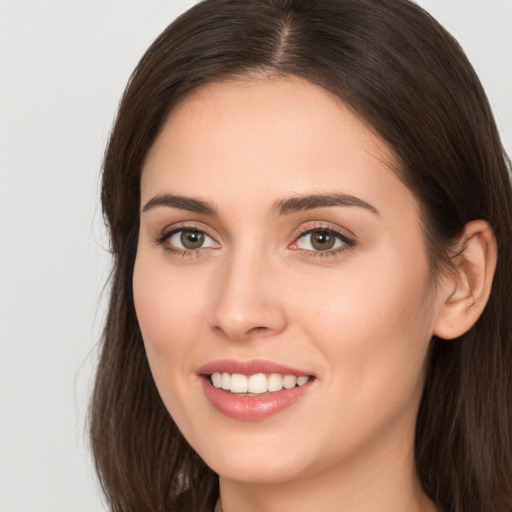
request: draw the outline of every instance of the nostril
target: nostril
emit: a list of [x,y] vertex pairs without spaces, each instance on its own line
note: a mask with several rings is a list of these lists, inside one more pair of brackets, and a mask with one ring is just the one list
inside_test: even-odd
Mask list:
[[262,326],[256,326],[258,327],[251,328],[247,333],[248,336],[252,336],[250,335],[258,333],[262,334],[268,332],[269,333],[273,330],[268,327]]

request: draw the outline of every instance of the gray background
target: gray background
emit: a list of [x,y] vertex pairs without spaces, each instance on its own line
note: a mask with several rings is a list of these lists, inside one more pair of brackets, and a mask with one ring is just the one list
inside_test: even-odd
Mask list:
[[[108,274],[109,262],[98,203],[100,162],[117,104],[129,74],[148,45],[175,16],[193,4],[193,0],[81,0],[0,0],[0,512],[78,512],[103,510],[89,456],[84,426],[98,340],[105,309],[105,296],[101,293]],[[422,4],[458,38],[475,66],[488,93],[509,155],[512,147],[512,0],[421,0]]]

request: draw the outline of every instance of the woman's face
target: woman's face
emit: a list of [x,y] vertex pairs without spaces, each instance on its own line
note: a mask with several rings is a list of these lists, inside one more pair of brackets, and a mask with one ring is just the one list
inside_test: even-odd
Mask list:
[[342,471],[371,460],[398,464],[411,457],[415,420],[423,386],[426,356],[439,308],[426,257],[417,201],[389,167],[396,162],[388,147],[336,97],[317,86],[297,78],[259,79],[205,85],[174,109],[145,160],[141,184],[141,223],[133,282],[136,309],[152,373],[164,403],[187,440],[212,469],[225,478],[249,482],[284,481],[331,470]]

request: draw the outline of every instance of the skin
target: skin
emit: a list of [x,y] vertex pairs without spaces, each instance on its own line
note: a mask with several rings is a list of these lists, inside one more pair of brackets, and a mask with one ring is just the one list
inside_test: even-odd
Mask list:
[[[306,81],[294,77],[246,79],[203,86],[174,109],[145,160],[141,182],[141,224],[133,282],[136,309],[152,373],[164,403],[189,443],[219,476],[224,512],[245,511],[420,511],[436,510],[423,492],[415,475],[413,449],[415,422],[424,382],[427,349],[441,318],[446,318],[445,304],[454,281],[442,281],[434,287],[427,260],[416,199],[390,169],[396,163],[390,149],[338,98]],[[202,365],[218,359],[265,359],[304,370],[316,377],[307,395],[275,416],[257,421],[234,420],[217,412],[205,397],[197,372]],[[348,193],[370,204],[376,211],[360,206],[325,206],[282,214],[276,212],[276,201],[307,195]],[[144,209],[145,204],[163,194],[176,194],[210,203],[218,211],[216,216],[163,205]],[[303,233],[313,228],[336,230],[353,240],[353,246],[337,241],[337,250],[313,250]],[[162,240],[164,233],[185,226],[204,231],[208,236],[203,247],[180,253],[179,236]]]

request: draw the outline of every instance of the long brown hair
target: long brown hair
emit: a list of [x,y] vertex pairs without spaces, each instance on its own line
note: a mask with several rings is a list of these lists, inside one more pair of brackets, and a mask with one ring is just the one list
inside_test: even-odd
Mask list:
[[139,226],[140,176],[144,159],[172,108],[201,84],[257,73],[300,76],[325,88],[349,104],[393,149],[399,163],[397,174],[421,202],[424,235],[433,274],[449,261],[449,244],[459,236],[468,220],[486,219],[494,230],[498,244],[498,264],[489,303],[475,326],[456,341],[432,340],[429,369],[417,423],[416,465],[424,490],[444,512],[510,512],[512,508],[512,316],[510,294],[512,290],[512,198],[509,162],[502,148],[490,108],[478,78],[456,41],[422,9],[406,0],[203,0],[173,22],[155,41],[138,64],[125,91],[104,160],[102,206],[110,234],[113,259],[109,307],[91,407],[90,432],[95,463],[107,499],[113,511],[211,511],[218,494],[218,479],[185,441],[161,401],[149,369],[133,303],[132,278]]

